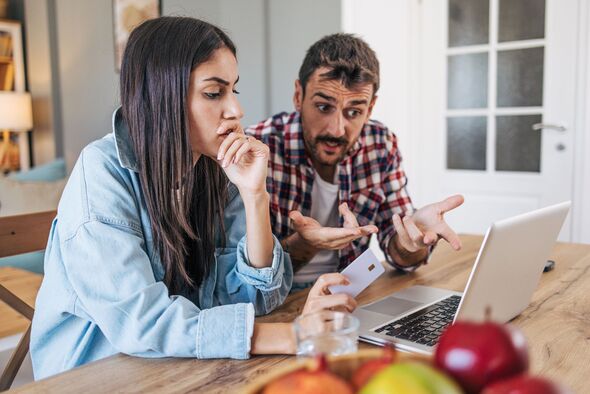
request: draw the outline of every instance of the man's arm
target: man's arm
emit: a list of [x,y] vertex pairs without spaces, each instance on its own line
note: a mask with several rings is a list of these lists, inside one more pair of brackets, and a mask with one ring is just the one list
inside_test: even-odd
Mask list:
[[296,232],[281,240],[281,244],[285,252],[289,253],[290,255],[294,273],[298,272],[303,267],[316,255],[319,250],[309,244],[299,236],[300,235]]

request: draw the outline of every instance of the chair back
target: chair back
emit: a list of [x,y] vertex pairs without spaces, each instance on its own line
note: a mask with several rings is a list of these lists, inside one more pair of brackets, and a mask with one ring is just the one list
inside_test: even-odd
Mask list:
[[[45,249],[52,222],[56,215],[56,211],[43,212],[14,216],[0,217],[0,257],[6,257]],[[20,340],[0,377],[0,391],[8,390],[11,386],[29,349],[31,325],[30,323],[27,330]],[[30,321],[33,317],[34,309],[0,282],[0,300]]]

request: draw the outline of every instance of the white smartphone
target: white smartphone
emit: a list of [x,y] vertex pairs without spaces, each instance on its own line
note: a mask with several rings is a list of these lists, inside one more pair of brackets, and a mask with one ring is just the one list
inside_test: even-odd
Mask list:
[[355,297],[379,277],[385,270],[381,263],[370,249],[368,249],[363,253],[342,271],[341,273],[349,279],[350,283],[349,285],[342,285],[330,286],[329,289],[332,294],[345,293],[353,297]]

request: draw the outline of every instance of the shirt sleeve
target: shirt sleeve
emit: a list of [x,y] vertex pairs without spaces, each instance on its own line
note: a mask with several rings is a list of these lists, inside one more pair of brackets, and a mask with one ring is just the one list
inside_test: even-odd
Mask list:
[[150,260],[144,249],[145,242],[139,229],[103,218],[89,220],[80,226],[73,236],[63,242],[61,246],[66,273],[77,296],[76,307],[81,314],[89,316],[92,324],[96,324],[115,348],[126,354],[156,357],[196,357],[200,358],[225,357],[244,359],[249,357],[250,343],[254,321],[254,311],[252,305],[245,303],[223,305],[204,310],[199,309],[194,303],[181,296],[170,296],[164,283],[155,280]]
[[413,214],[414,210],[411,199],[407,191],[407,186],[408,180],[402,166],[402,159],[394,138],[392,149],[388,150],[388,154],[381,167],[382,172],[385,176],[382,184],[385,197],[378,209],[375,224],[379,230],[377,234],[380,246],[385,256],[388,263],[393,267],[404,272],[412,272],[428,260],[426,259],[411,266],[404,266],[393,260],[389,253],[388,248],[390,242],[396,231],[392,219],[395,213],[402,217]]

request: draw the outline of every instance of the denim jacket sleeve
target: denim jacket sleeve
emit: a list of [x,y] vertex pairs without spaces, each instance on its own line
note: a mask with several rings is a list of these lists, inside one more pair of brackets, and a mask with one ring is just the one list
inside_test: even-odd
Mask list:
[[226,247],[218,249],[217,261],[218,269],[223,277],[219,279],[225,283],[217,286],[217,297],[221,303],[233,303],[248,302],[253,303],[256,315],[267,314],[283,303],[290,290],[293,278],[293,273],[288,254],[284,252],[278,240],[273,235],[273,257],[271,266],[263,268],[254,268],[249,261],[247,250],[246,223],[244,206],[235,186],[231,185],[229,189],[229,202],[225,209],[224,216],[224,221],[226,233]]

